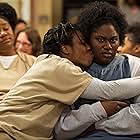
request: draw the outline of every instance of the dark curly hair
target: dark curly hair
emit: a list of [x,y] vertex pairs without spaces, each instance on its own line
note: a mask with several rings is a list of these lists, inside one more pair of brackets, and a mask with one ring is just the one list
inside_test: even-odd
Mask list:
[[77,30],[79,29],[75,26],[77,25],[73,25],[69,23],[63,24],[64,23],[60,23],[60,24],[52,29],[49,29],[47,33],[44,35],[43,44],[43,53],[51,54],[60,55],[60,46],[63,45],[73,45],[72,38],[73,40],[73,35],[72,33],[76,30]]
[[122,45],[124,41],[125,35],[127,33],[127,29],[128,25],[126,21],[125,16],[120,10],[120,9],[106,2],[102,1],[94,1],[96,2],[92,2],[85,6],[81,11],[80,16],[79,14],[77,23],[81,31],[85,37],[88,43],[89,43],[91,33],[94,32],[96,32],[97,28],[104,24],[111,23],[115,28],[119,35],[120,43],[120,45]]
[[15,26],[17,22],[17,15],[15,10],[12,6],[7,3],[3,2],[0,2],[0,17],[6,20],[7,22],[8,20],[8,22],[12,28],[14,32],[14,30]]

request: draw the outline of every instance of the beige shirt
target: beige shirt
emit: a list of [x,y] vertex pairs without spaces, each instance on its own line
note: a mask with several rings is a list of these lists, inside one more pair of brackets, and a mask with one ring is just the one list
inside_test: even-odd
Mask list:
[[2,134],[7,135],[4,140],[8,137],[8,135],[18,140],[45,140],[52,139],[52,131],[61,113],[66,106],[73,104],[76,99],[82,94],[90,83],[92,79],[92,77],[68,60],[67,59],[58,57],[59,56],[52,55],[48,58],[45,57],[48,55],[43,55],[38,58],[34,64],[20,80],[16,84],[8,93],[5,97],[0,104],[0,130],[5,133],[0,133],[0,138]]
[[1,73],[0,78],[0,92],[1,94],[4,93],[8,92],[10,89],[16,82],[19,78],[25,74],[27,70],[31,67],[35,60],[35,57],[30,55],[28,55],[24,53],[18,53],[17,57],[15,57],[10,66],[6,68],[1,64],[3,63],[0,63],[0,75]]

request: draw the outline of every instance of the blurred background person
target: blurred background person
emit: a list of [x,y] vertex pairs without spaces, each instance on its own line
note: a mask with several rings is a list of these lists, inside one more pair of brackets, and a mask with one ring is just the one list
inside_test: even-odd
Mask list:
[[10,5],[7,3],[0,3],[0,74],[1,72],[0,81],[0,98],[2,98],[2,94],[3,95],[10,90],[10,89],[16,82],[21,76],[25,74],[27,70],[31,67],[34,62],[35,58],[34,56],[28,55],[24,53],[18,52],[15,50],[14,43],[15,38],[14,33],[15,26],[17,21],[17,17],[15,9]]
[[32,55],[37,56],[43,53],[42,52],[41,38],[38,31],[35,29],[31,27],[26,27],[26,28],[18,32],[15,38],[15,44],[16,50]]
[[18,18],[17,21],[14,31],[15,35],[20,31],[26,28],[28,24],[27,23],[26,21],[20,18]]
[[138,0],[124,0],[124,3],[120,6],[123,12],[125,13],[128,24],[130,25],[135,22],[139,22],[140,20],[140,1]]
[[140,21],[139,23],[135,23],[129,26],[127,35],[125,39],[124,45],[123,47],[119,47],[118,50],[118,52],[123,53],[127,53],[135,56],[140,57]]

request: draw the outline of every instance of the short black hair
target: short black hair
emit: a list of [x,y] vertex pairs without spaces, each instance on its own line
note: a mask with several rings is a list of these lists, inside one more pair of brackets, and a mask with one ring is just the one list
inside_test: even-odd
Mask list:
[[65,24],[61,23],[59,24],[55,27],[51,29],[49,29],[47,33],[44,35],[43,44],[43,53],[51,54],[60,55],[60,46],[63,45],[73,45],[72,38],[73,40],[73,36],[72,32],[75,32],[73,31],[78,30],[77,26],[75,25],[70,24],[72,23],[67,23]]
[[129,24],[128,31],[129,32],[127,32],[130,38],[132,43],[136,44],[140,44],[140,22],[135,22],[137,23],[134,23],[130,25]]
[[17,15],[15,10],[12,6],[7,3],[3,2],[0,2],[0,17],[3,18],[8,21],[8,22],[13,30],[14,31],[15,26],[17,22]]
[[96,1],[88,4],[82,9],[80,15],[79,14],[77,23],[80,28],[81,31],[85,37],[87,41],[88,42],[89,42],[91,33],[95,31],[96,31],[96,29],[102,25],[107,23],[111,23],[115,28],[116,30],[119,34],[120,41],[120,45],[122,45],[124,41],[125,35],[127,32],[128,23],[127,22],[125,18],[125,16],[119,8],[113,5],[108,3],[109,2],[101,1]]

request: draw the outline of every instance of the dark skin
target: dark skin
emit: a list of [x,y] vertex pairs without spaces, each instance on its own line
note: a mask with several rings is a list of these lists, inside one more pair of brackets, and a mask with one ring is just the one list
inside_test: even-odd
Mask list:
[[[71,61],[76,65],[79,66],[79,65],[82,66],[88,66],[92,63],[92,59],[94,61],[93,55],[91,50],[90,46],[87,45],[89,44],[83,44],[81,40],[82,40],[83,36],[80,32],[77,32],[77,34],[74,34],[73,41],[73,46],[66,45],[62,45],[61,48],[61,56],[67,58]],[[127,103],[119,101],[105,101],[101,102],[107,114],[107,116],[110,116],[116,113],[120,110],[128,105]],[[113,37],[114,39],[114,36]]]
[[13,45],[14,39],[14,34],[12,29],[9,23],[4,19],[0,18],[0,55],[3,56],[8,56],[15,55],[16,53]]
[[[83,40],[83,35],[78,31],[72,35],[74,35],[73,37],[73,41],[72,39],[73,44],[72,46],[68,45],[61,45],[60,52],[61,57],[67,58],[68,59],[74,63],[76,65],[81,67],[85,66],[89,66],[92,62],[92,60],[94,61],[93,55],[90,46],[88,46],[88,44],[83,43],[84,39]],[[114,114],[123,108],[127,106],[128,105],[124,102],[118,101],[105,101],[101,102],[101,103],[107,114],[107,116],[112,116],[110,115]],[[87,129],[84,133],[83,132],[81,136],[85,136],[83,135],[87,134],[95,129],[94,124],[90,126],[89,129]]]
[[[110,63],[114,58],[116,54],[120,43],[119,39],[119,35],[115,29],[113,25],[108,23],[109,24],[104,24],[97,28],[96,31],[97,32],[92,32],[91,35],[90,40],[90,44],[92,47],[94,55],[94,59],[93,61],[98,64],[102,65],[106,65]],[[123,108],[127,106],[128,106],[128,104],[124,102],[118,101],[103,101],[101,103],[104,108],[106,112],[108,117],[116,113]],[[89,135],[91,132],[92,134],[95,129],[95,124],[93,124],[85,131],[79,136],[82,136]]]
[[115,29],[113,25],[108,23],[109,24],[104,24],[96,29],[96,32],[92,32],[91,35],[90,40],[90,44],[93,50],[94,56],[94,62],[101,65],[106,65],[110,63],[114,58],[117,52],[117,50],[119,46],[120,42],[119,39],[119,35]]

